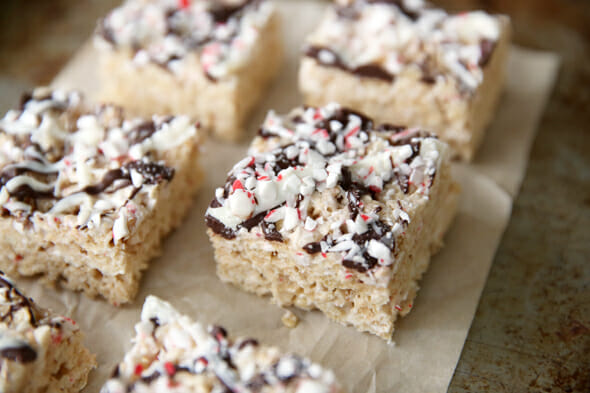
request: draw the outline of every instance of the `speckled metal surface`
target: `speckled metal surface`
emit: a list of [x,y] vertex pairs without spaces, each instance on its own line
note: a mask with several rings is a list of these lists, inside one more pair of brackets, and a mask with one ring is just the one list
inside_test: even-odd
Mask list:
[[472,1],[466,0],[464,6],[485,8],[510,14],[515,26],[515,40],[521,44],[556,51],[562,56],[562,65],[556,86],[542,119],[521,190],[514,204],[511,220],[502,240],[480,301],[477,312],[449,389],[451,393],[470,392],[590,392],[590,111],[590,2],[576,1]]
[[[510,14],[515,25],[516,41],[521,44],[558,51],[564,58],[557,85],[543,118],[531,155],[529,167],[520,193],[515,202],[511,220],[500,246],[449,391],[454,393],[483,391],[520,392],[590,392],[590,110],[590,2],[571,0],[464,0],[439,2],[457,8],[485,8]],[[0,111],[10,107],[22,91],[32,86],[47,83],[86,39],[94,27],[95,19],[120,2],[116,0],[3,0],[0,23]]]

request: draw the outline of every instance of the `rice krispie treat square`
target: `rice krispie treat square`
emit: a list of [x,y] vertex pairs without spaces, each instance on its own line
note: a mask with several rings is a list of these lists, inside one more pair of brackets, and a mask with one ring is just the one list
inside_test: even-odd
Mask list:
[[184,116],[126,120],[120,107],[105,105],[87,107],[79,93],[40,88],[23,98],[21,109],[8,111],[0,122],[0,268],[12,274],[27,276],[41,276],[46,283],[60,282],[64,288],[85,292],[88,296],[101,295],[114,304],[128,302],[135,296],[142,271],[147,268],[148,261],[159,253],[163,237],[178,225],[188,209],[201,178],[198,157],[200,143],[197,126]]
[[78,392],[86,385],[89,372],[96,367],[95,357],[83,346],[82,340],[83,336],[75,322],[69,318],[55,315],[36,305],[32,299],[28,298],[18,290],[7,276],[0,272],[0,350],[0,391],[4,393],[55,393],[59,392],[68,393]]
[[337,393],[342,391],[336,382],[333,373],[306,359],[294,354],[282,354],[278,348],[261,345],[253,338],[232,338],[222,326],[206,327],[175,310],[170,304],[153,296],[148,296],[142,309],[141,320],[135,327],[136,335],[132,347],[102,389],[100,393],[165,392],[218,393],[224,392],[307,393]]
[[293,305],[305,309],[319,309],[336,321],[390,340],[396,316],[409,313],[418,288],[418,281],[427,268],[431,255],[441,246],[444,233],[452,221],[457,203],[458,187],[451,177],[448,146],[430,134],[418,129],[385,124],[378,126],[362,114],[331,104],[321,108],[301,107],[282,117],[270,112],[251,146],[250,155],[233,167],[224,186],[218,189],[206,213],[208,233],[215,249],[218,276],[223,280],[260,295],[269,295],[281,306]]
[[242,135],[245,121],[278,71],[282,61],[282,46],[278,15],[270,2],[262,0],[128,0],[100,21],[95,36],[96,45],[100,50],[103,89],[101,99],[119,104],[141,115],[157,113],[190,115],[201,121],[204,127],[212,129],[217,136],[225,140],[235,141]]
[[376,121],[416,126],[433,131],[451,146],[454,157],[468,161],[472,159],[495,112],[503,85],[509,48],[510,25],[508,17],[491,15],[478,11],[451,15],[421,0],[372,1],[368,0],[341,1],[330,8],[319,26],[307,39],[299,75],[299,85],[307,104],[322,105],[335,101],[374,117]]

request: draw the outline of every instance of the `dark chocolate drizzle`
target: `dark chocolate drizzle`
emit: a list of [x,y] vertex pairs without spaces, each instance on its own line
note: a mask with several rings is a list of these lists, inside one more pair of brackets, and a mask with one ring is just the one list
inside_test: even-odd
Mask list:
[[208,227],[215,233],[219,235],[228,240],[233,240],[236,236],[236,231],[226,226],[220,221],[211,215],[207,214],[205,217],[205,222]]
[[142,142],[146,139],[153,135],[156,130],[155,124],[152,120],[148,120],[139,124],[129,131],[128,136],[129,145],[134,145]]
[[[47,191],[37,191],[25,184],[23,184],[11,192],[10,195],[20,201],[24,201],[30,199],[49,199],[54,198],[54,193],[53,188]],[[13,178],[23,174],[23,173],[30,172],[45,175],[37,172],[33,169],[15,166],[13,166],[0,172],[0,187],[4,186],[7,183]]]
[[[111,185],[118,180],[124,180],[122,188],[131,184],[131,170],[135,170],[142,175],[145,184],[157,184],[163,181],[171,181],[176,171],[172,168],[159,164],[140,161],[139,160],[127,163],[120,168],[109,170],[103,177],[99,183],[85,187],[82,191],[91,195],[95,195],[106,191]],[[115,187],[111,192],[117,191],[120,187]]]
[[[330,67],[334,67],[358,76],[363,77],[383,80],[390,83],[394,81],[395,77],[381,66],[373,63],[361,65],[357,67],[349,67],[342,59],[339,55],[329,48],[322,46],[316,46],[312,45],[305,48],[304,53],[305,56],[315,59],[321,65]],[[334,61],[329,62],[323,61],[320,56],[321,51],[330,53]]]
[[35,350],[28,345],[24,343],[22,346],[14,347],[9,347],[0,349],[0,357],[9,360],[21,363],[28,363],[33,362],[37,359],[37,354]]
[[240,342],[239,347],[238,345],[238,350],[241,350],[250,345],[256,347],[260,344],[259,343],[258,340],[252,338],[248,338]]
[[[179,8],[172,8],[166,11],[166,33],[178,36],[187,48],[198,50],[216,39],[212,34],[202,37],[195,37],[190,30],[184,29],[178,23],[176,19],[180,17],[185,11]],[[226,4],[218,1],[211,3],[211,7],[208,11],[215,24],[226,24],[232,19],[238,19],[242,17],[245,8],[250,6],[257,7],[261,0],[244,0],[241,4],[233,5]],[[96,34],[102,37],[113,46],[117,46],[117,44],[112,27],[108,25],[106,18],[98,22],[96,30]],[[170,57],[162,61],[158,61],[151,59],[154,63],[167,69],[170,62],[181,58],[176,54],[171,54]],[[136,52],[142,49],[140,43],[134,43],[131,48]],[[217,82],[216,78],[204,71],[206,78],[212,82]],[[230,42],[235,38],[237,31],[230,36],[224,39],[223,42]]]
[[391,231],[391,227],[382,221],[378,220],[370,224],[368,230],[361,234],[355,233],[352,238],[353,241],[362,248],[364,248],[362,255],[365,261],[361,263],[351,260],[344,259],[342,263],[345,267],[356,270],[362,273],[373,268],[378,264],[378,260],[370,255],[367,250],[368,243],[372,240],[376,240],[382,243],[393,252],[395,247],[395,241]]
[[275,223],[271,223],[264,221],[262,221],[261,228],[266,240],[273,241],[282,242],[283,238],[281,234],[276,228],[276,227]]
[[[26,309],[29,315],[29,321],[33,327],[37,327],[37,320],[33,301],[25,296],[11,283],[3,277],[0,276],[0,287],[3,287],[7,289],[6,294],[6,300],[12,303],[9,308],[8,312],[0,316],[0,321],[5,321],[7,320],[12,321],[15,313],[24,308]],[[0,274],[4,274],[0,270]]]
[[309,254],[315,254],[321,252],[321,243],[319,242],[312,242],[303,246],[304,251],[305,251]]
[[209,11],[213,19],[217,23],[226,23],[230,18],[234,17],[246,7],[251,4],[260,1],[258,0],[247,0],[242,3],[237,5],[224,5],[223,3],[217,2],[213,3],[212,7]]
[[417,20],[420,16],[420,12],[409,9],[405,4],[404,0],[364,0],[368,3],[376,4],[377,3],[388,4],[396,7],[406,16],[413,21]]

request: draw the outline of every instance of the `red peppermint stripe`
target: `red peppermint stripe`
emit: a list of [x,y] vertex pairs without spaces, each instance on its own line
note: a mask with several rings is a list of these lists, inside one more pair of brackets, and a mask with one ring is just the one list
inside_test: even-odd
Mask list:
[[243,190],[244,188],[240,180],[238,180],[238,179],[234,181],[232,185],[232,188],[234,191],[238,189],[242,189]]

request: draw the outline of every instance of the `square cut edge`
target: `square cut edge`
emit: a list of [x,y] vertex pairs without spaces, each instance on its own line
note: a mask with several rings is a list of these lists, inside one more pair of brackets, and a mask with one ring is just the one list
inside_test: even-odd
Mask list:
[[483,80],[471,94],[462,94],[460,88],[455,84],[443,79],[425,82],[419,73],[409,72],[394,76],[391,81],[373,77],[360,76],[333,66],[325,66],[313,58],[302,55],[298,77],[299,89],[303,96],[305,103],[312,106],[318,106],[333,102],[337,102],[371,116],[378,122],[416,126],[435,133],[452,147],[452,159],[467,162],[472,161],[484,138],[486,129],[494,118],[505,83],[512,31],[509,17],[502,15],[493,15],[499,25],[500,33],[489,61],[483,68]]
[[[199,159],[202,136],[199,129],[186,118],[186,130],[192,130],[187,137],[177,134],[168,136],[178,139],[180,144],[154,152],[153,141],[163,135],[164,123],[184,120],[180,117],[157,117],[162,123],[154,129],[141,128],[156,121],[143,118],[124,118],[124,113],[119,107],[110,105],[89,106],[85,99],[67,108],[63,112],[78,119],[111,110],[124,121],[134,125],[122,131],[124,140],[130,140],[131,133],[154,132],[151,136],[125,149],[124,156],[115,158],[109,167],[101,169],[100,175],[94,175],[94,183],[85,187],[97,187],[109,177],[108,170],[121,170],[131,159],[131,150],[146,143],[152,147],[148,148],[151,159],[140,153],[139,161],[148,159],[141,188],[148,187],[145,191],[137,191],[132,180],[116,180],[106,189],[90,197],[94,206],[113,195],[115,206],[98,214],[98,225],[89,225],[95,216],[88,217],[82,225],[79,221],[85,202],[79,202],[80,208],[70,207],[61,212],[31,210],[26,212],[9,213],[8,204],[21,203],[12,196],[2,203],[2,214],[0,218],[0,268],[11,275],[32,276],[49,286],[57,285],[69,290],[82,292],[89,297],[101,296],[114,305],[132,302],[137,292],[142,275],[151,260],[161,254],[164,238],[181,223],[189,210],[203,177]],[[172,179],[158,180],[152,185],[148,179],[152,164],[160,165],[165,170],[174,170]],[[45,95],[63,91],[36,88]],[[114,129],[101,122],[106,134]],[[67,198],[63,195],[56,199],[56,206]],[[0,135],[3,143],[8,143],[7,133]],[[54,164],[59,165],[67,160],[68,155]],[[124,216],[125,225],[117,223]],[[70,90],[70,97],[79,93]],[[4,165],[0,170],[5,172],[8,165]],[[116,182],[121,182],[122,188],[117,188]],[[60,171],[68,170],[65,163]],[[31,98],[38,104],[44,101]],[[175,132],[168,123],[168,131]],[[33,197],[33,205],[40,202]],[[182,133],[182,124],[176,131]],[[23,164],[11,162],[9,166]],[[73,132],[82,134],[79,128]]]
[[[214,249],[218,275],[222,281],[231,283],[242,289],[260,296],[271,296],[273,302],[281,306],[294,306],[307,310],[318,309],[331,319],[345,325],[351,325],[361,331],[372,333],[386,340],[391,341],[396,318],[410,312],[419,287],[418,282],[428,267],[431,256],[439,250],[443,243],[443,238],[455,215],[460,187],[451,177],[450,152],[446,144],[431,137],[421,138],[419,144],[427,140],[428,145],[437,152],[436,172],[426,197],[418,195],[417,187],[407,196],[396,182],[388,183],[381,192],[390,196],[390,200],[376,200],[368,193],[361,197],[362,208],[357,217],[367,218],[370,226],[377,221],[387,222],[394,240],[393,263],[377,263],[371,268],[344,261],[346,252],[331,252],[332,247],[339,245],[336,240],[327,246],[319,244],[326,235],[335,233],[327,227],[358,225],[349,221],[351,213],[346,201],[350,193],[339,185],[320,192],[316,189],[309,197],[310,201],[295,231],[282,231],[279,227],[285,225],[285,219],[276,221],[269,231],[267,224],[248,225],[246,221],[232,233],[223,233],[224,228],[210,224],[207,231]],[[286,143],[258,136],[251,145],[251,157],[259,157]],[[327,225],[313,229],[322,233],[302,235],[307,217],[316,222],[322,221]],[[270,114],[266,122],[277,123],[277,118]],[[276,213],[277,208],[262,213],[267,217]],[[219,204],[217,195],[207,212]],[[277,236],[272,228],[279,229],[282,241],[277,241]],[[374,134],[388,135],[382,131],[369,131]],[[402,218],[406,213],[409,220],[405,225]],[[229,181],[236,184],[231,171]],[[403,227],[395,227],[396,223],[401,223]],[[413,133],[421,131],[406,129]],[[312,252],[313,244],[318,248]]]
[[200,59],[195,53],[190,53],[182,60],[190,71],[181,76],[175,76],[172,71],[152,62],[138,66],[133,64],[134,52],[125,48],[108,49],[99,48],[99,73],[102,86],[99,95],[101,101],[114,103],[122,106],[132,113],[141,116],[146,116],[154,113],[171,115],[186,114],[200,121],[204,129],[211,131],[217,138],[229,142],[237,142],[244,136],[249,116],[260,102],[281,68],[284,55],[281,30],[281,20],[277,11],[273,10],[271,16],[259,32],[259,38],[252,49],[248,63],[226,77],[213,81],[205,75]]

